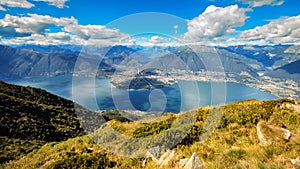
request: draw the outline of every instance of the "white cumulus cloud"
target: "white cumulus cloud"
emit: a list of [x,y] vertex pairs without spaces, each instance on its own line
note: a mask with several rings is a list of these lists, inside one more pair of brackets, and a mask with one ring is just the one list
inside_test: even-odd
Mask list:
[[76,19],[72,17],[71,18],[67,18],[61,17],[63,18],[57,18],[46,15],[30,14],[28,14],[28,16],[19,17],[21,16],[14,16],[7,14],[6,14],[4,18],[0,20],[0,27],[9,27],[14,28],[15,31],[19,33],[31,33],[44,34],[46,29],[48,29],[51,25],[60,26],[65,26],[65,25],[77,23]]
[[[6,14],[4,18],[0,20],[0,34],[1,38],[0,43],[5,44],[20,44],[24,43],[33,44],[90,44],[104,45],[102,46],[113,44],[130,37],[129,35],[122,33],[119,30],[107,28],[106,26],[100,25],[82,25],[78,24],[78,20],[73,17],[64,17],[58,18],[46,15],[30,14],[26,16],[14,16]],[[52,32],[51,29],[53,27],[59,28],[57,32]]]
[[165,46],[163,47],[170,46],[180,46],[178,45],[182,44],[179,39],[175,38],[166,37],[155,35],[153,36],[152,36],[148,38],[142,37],[138,39],[138,44],[144,46]]
[[257,7],[266,5],[277,6],[282,5],[284,2],[284,0],[238,0],[241,2],[245,4],[248,4],[253,7]]
[[152,36],[149,41],[151,43],[156,44],[169,42],[169,39],[158,36]]
[[110,29],[105,26],[101,25],[84,25],[72,24],[68,24],[70,25],[66,25],[63,29],[65,31],[74,33],[82,38],[87,40],[90,39],[105,39],[120,38],[125,37],[125,34],[121,33],[119,30],[115,29]]
[[66,41],[70,41],[72,38],[72,37],[69,33],[63,32],[58,32],[56,33],[48,33],[47,36],[49,39],[60,40]]
[[271,21],[270,23],[265,25],[256,27],[253,29],[247,30],[241,33],[239,37],[240,38],[245,41],[260,41],[266,43],[299,43],[300,41],[300,15],[296,16],[284,18],[282,18],[275,20]]
[[66,7],[65,3],[70,0],[33,0],[36,1],[45,2],[52,6],[55,6],[59,8],[63,8]]
[[12,39],[4,40],[1,41],[2,44],[10,45],[11,44],[30,44],[47,45],[51,44],[55,45],[60,44],[81,44],[82,42],[81,40],[77,38],[73,35],[62,32],[57,32],[59,33],[50,33],[45,35],[37,34],[33,34],[29,36],[25,37],[17,37]]
[[249,8],[239,8],[238,5],[233,5],[222,8],[223,7],[217,7],[212,5],[207,7],[205,11],[197,17],[193,19],[188,21],[188,32],[183,35],[184,40],[189,41],[204,41],[208,39],[213,40],[219,39],[225,36],[236,32],[235,27],[243,26],[245,24],[245,20],[249,17],[245,13],[252,10]]
[[34,7],[34,4],[31,3],[26,0],[0,0],[0,5],[3,5],[1,6],[0,6],[0,10],[5,11],[7,10],[2,6],[11,7],[27,8],[31,8]]

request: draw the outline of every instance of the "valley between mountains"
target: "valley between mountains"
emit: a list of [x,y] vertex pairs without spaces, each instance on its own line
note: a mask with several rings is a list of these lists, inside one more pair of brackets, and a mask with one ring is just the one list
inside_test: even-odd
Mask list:
[[172,84],[178,80],[183,80],[235,82],[240,83],[266,91],[280,97],[289,97],[299,99],[299,72],[300,54],[297,53],[299,46],[294,45],[256,46],[242,46],[216,47],[194,46],[168,47],[116,46],[106,47],[63,45],[57,46],[22,45],[24,46],[0,46],[0,77],[13,79],[38,76],[48,76],[67,75],[72,74],[78,76],[107,77],[111,79],[114,85],[121,88],[134,89],[145,89],[153,87],[161,87]]

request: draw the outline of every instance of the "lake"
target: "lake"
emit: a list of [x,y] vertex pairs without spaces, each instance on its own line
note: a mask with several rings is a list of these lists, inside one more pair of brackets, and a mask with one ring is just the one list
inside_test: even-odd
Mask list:
[[278,99],[278,97],[266,92],[261,91],[257,89],[249,87],[243,84],[236,83],[232,83],[187,81],[178,81],[178,83],[160,89],[140,90],[130,90],[118,89],[111,85],[110,79],[85,77],[74,77],[70,76],[42,77],[33,77],[16,80],[6,80],[6,82],[24,86],[30,86],[44,89],[52,93],[74,101],[92,110],[105,110],[109,109],[130,110],[155,111],[160,112],[176,112],[184,111],[199,107],[215,105],[220,105],[233,102],[252,99],[263,100],[271,100]]

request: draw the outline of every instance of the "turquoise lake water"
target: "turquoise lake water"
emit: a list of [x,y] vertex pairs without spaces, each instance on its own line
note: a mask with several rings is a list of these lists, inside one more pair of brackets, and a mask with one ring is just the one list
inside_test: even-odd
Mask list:
[[59,76],[55,77],[36,77],[26,78],[19,80],[6,80],[6,82],[24,86],[30,86],[44,89],[52,93],[74,101],[92,110],[104,110],[108,109],[131,110],[153,111],[164,112],[178,112],[188,110],[199,107],[214,105],[220,105],[233,102],[252,99],[263,100],[269,100],[278,99],[277,97],[269,93],[261,91],[257,89],[249,87],[243,84],[235,83],[206,82],[190,81],[179,81],[176,84],[159,89],[141,90],[130,90],[118,89],[112,86],[109,79],[105,79],[86,77]]

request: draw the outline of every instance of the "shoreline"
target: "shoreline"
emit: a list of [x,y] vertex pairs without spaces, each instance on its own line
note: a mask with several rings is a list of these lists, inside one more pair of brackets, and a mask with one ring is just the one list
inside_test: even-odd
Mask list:
[[[226,82],[238,83],[269,93],[280,98],[292,98],[298,100],[300,99],[299,84],[291,80],[274,79],[266,76],[260,76],[256,78],[246,74],[237,74],[229,73],[225,74],[221,72],[197,72],[192,74],[180,72],[180,73],[176,72],[176,74],[173,72],[171,77],[167,78],[163,76],[159,76],[145,77],[146,78],[150,78],[162,83],[163,83],[163,87],[170,86],[174,85],[174,84],[178,83],[178,80],[192,81],[203,82],[213,82],[228,83]],[[0,80],[13,83],[14,81],[24,79],[28,79],[37,77],[42,78],[51,78],[60,76],[73,77],[81,77],[79,76],[101,79],[109,79],[111,85],[115,88],[126,90],[136,91],[141,90],[150,90],[153,88],[125,88],[118,86],[118,82],[113,82],[113,77],[97,76],[90,75],[70,74],[64,74],[66,75],[48,76],[35,76],[19,78],[13,78],[1,77]],[[118,79],[127,79],[124,81],[128,82],[128,78],[123,74]],[[170,78],[173,81],[170,84]]]

